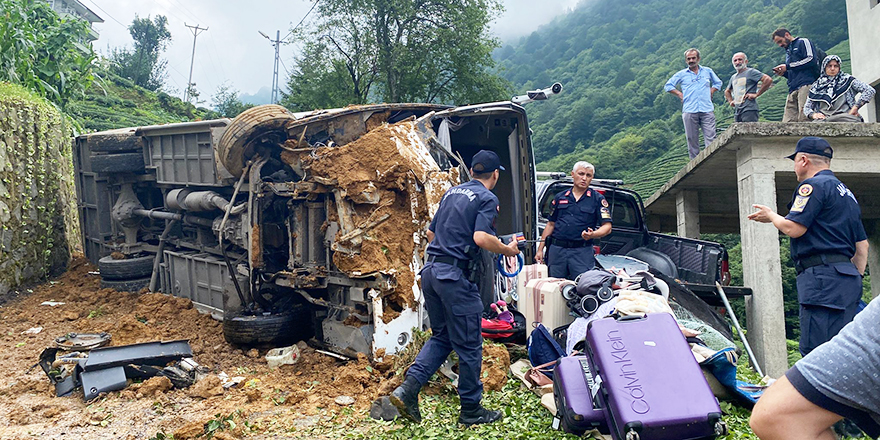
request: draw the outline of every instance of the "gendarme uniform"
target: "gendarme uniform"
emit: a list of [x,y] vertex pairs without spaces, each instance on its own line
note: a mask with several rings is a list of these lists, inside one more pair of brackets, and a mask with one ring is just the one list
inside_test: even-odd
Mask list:
[[[862,277],[851,260],[856,250],[856,242],[866,240],[867,236],[860,218],[860,207],[852,192],[829,170],[824,170],[800,183],[792,198],[786,218],[805,226],[808,230],[800,237],[791,239],[791,255],[796,264],[798,298],[800,306],[800,352],[805,355],[837,334],[855,316],[862,292]],[[804,138],[799,142],[797,152],[806,152],[831,157],[832,151],[826,142],[819,138]],[[810,146],[802,149],[801,144],[805,139],[817,139],[816,143],[821,147],[809,152]]]
[[550,277],[573,279],[580,274],[594,268],[595,264],[594,252],[592,248],[593,240],[584,240],[581,235],[582,231],[592,228],[595,230],[601,223],[611,223],[611,216],[607,201],[602,194],[592,189],[588,188],[578,201],[571,189],[558,193],[552,202],[553,209],[548,220],[554,223],[554,229],[548,240],[548,252],[547,263]]
[[474,231],[482,231],[495,236],[495,221],[499,207],[497,197],[479,181],[474,180],[451,188],[445,193],[429,228],[435,234],[426,251],[427,261],[421,272],[421,285],[433,335],[421,350],[407,374],[407,380],[415,379],[422,387],[446,359],[452,349],[459,357],[459,391],[462,408],[480,404],[483,386],[479,378],[482,359],[481,313],[484,308],[477,285],[468,280],[470,263],[478,249],[473,239]]

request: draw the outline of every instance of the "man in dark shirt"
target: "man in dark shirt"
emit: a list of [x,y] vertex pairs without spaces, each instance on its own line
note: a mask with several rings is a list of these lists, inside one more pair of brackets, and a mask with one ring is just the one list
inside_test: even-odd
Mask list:
[[432,330],[432,336],[423,347],[407,373],[404,383],[392,392],[390,400],[404,416],[416,422],[422,421],[417,399],[420,389],[445,361],[453,349],[459,357],[459,391],[461,406],[459,423],[466,425],[490,423],[501,420],[501,412],[488,410],[481,406],[482,386],[479,377],[482,361],[481,314],[484,308],[477,285],[468,279],[479,248],[507,256],[516,256],[519,252],[516,239],[506,246],[496,237],[495,222],[499,207],[497,198],[491,191],[499,179],[499,170],[504,170],[496,153],[482,149],[472,158],[471,171],[473,180],[449,189],[444,195],[427,233],[430,243],[426,251],[426,263],[421,272],[421,285]]
[[[552,203],[553,209],[538,245],[536,259],[539,263],[546,261],[550,277],[573,279],[582,273],[592,269],[595,265],[593,247],[593,240],[608,235],[612,230],[611,217],[608,203],[602,194],[589,188],[595,172],[594,165],[582,161],[575,164],[572,170],[573,188],[558,193]],[[546,248],[548,255],[543,255]]]
[[866,269],[868,244],[866,233],[860,218],[860,206],[852,193],[829,169],[833,151],[826,140],[816,137],[805,137],[798,141],[795,153],[787,157],[795,161],[795,172],[800,183],[792,198],[787,216],[783,217],[764,205],[753,205],[758,211],[748,216],[750,220],[772,224],[783,233],[791,237],[791,255],[797,270],[797,287],[800,306],[800,350],[803,356],[833,337],[855,316],[862,293],[862,275]]
[[787,98],[782,122],[808,122],[809,120],[803,112],[809,93],[810,86],[815,82],[819,75],[816,63],[815,46],[807,38],[793,37],[787,29],[781,28],[772,33],[772,38],[775,43],[786,50],[785,63],[774,67],[773,71],[778,75],[787,78],[789,93]]

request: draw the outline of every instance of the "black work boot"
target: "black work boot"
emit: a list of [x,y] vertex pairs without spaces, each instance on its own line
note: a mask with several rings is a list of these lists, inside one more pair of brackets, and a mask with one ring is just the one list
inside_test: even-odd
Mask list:
[[418,400],[418,396],[421,386],[416,380],[407,378],[403,383],[393,391],[389,397],[390,402],[396,407],[402,416],[416,423],[420,423],[422,419],[419,408]]
[[502,419],[502,415],[501,411],[489,410],[485,408],[480,404],[463,404],[462,405],[459,423],[468,426],[472,425],[493,423]]

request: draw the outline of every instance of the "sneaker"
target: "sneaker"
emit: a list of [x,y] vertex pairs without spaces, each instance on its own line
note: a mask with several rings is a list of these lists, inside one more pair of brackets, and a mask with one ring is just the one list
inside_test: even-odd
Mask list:
[[480,424],[486,424],[493,423],[502,419],[502,415],[501,411],[489,410],[483,407],[479,404],[474,405],[462,405],[459,421],[459,423],[468,426]]

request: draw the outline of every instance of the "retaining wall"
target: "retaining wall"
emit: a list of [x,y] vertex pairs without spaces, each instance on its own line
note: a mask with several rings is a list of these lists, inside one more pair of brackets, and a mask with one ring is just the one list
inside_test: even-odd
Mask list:
[[0,298],[11,290],[61,272],[67,267],[72,251],[81,247],[72,166],[72,142],[73,126],[58,110],[46,101],[16,86],[0,82]]

